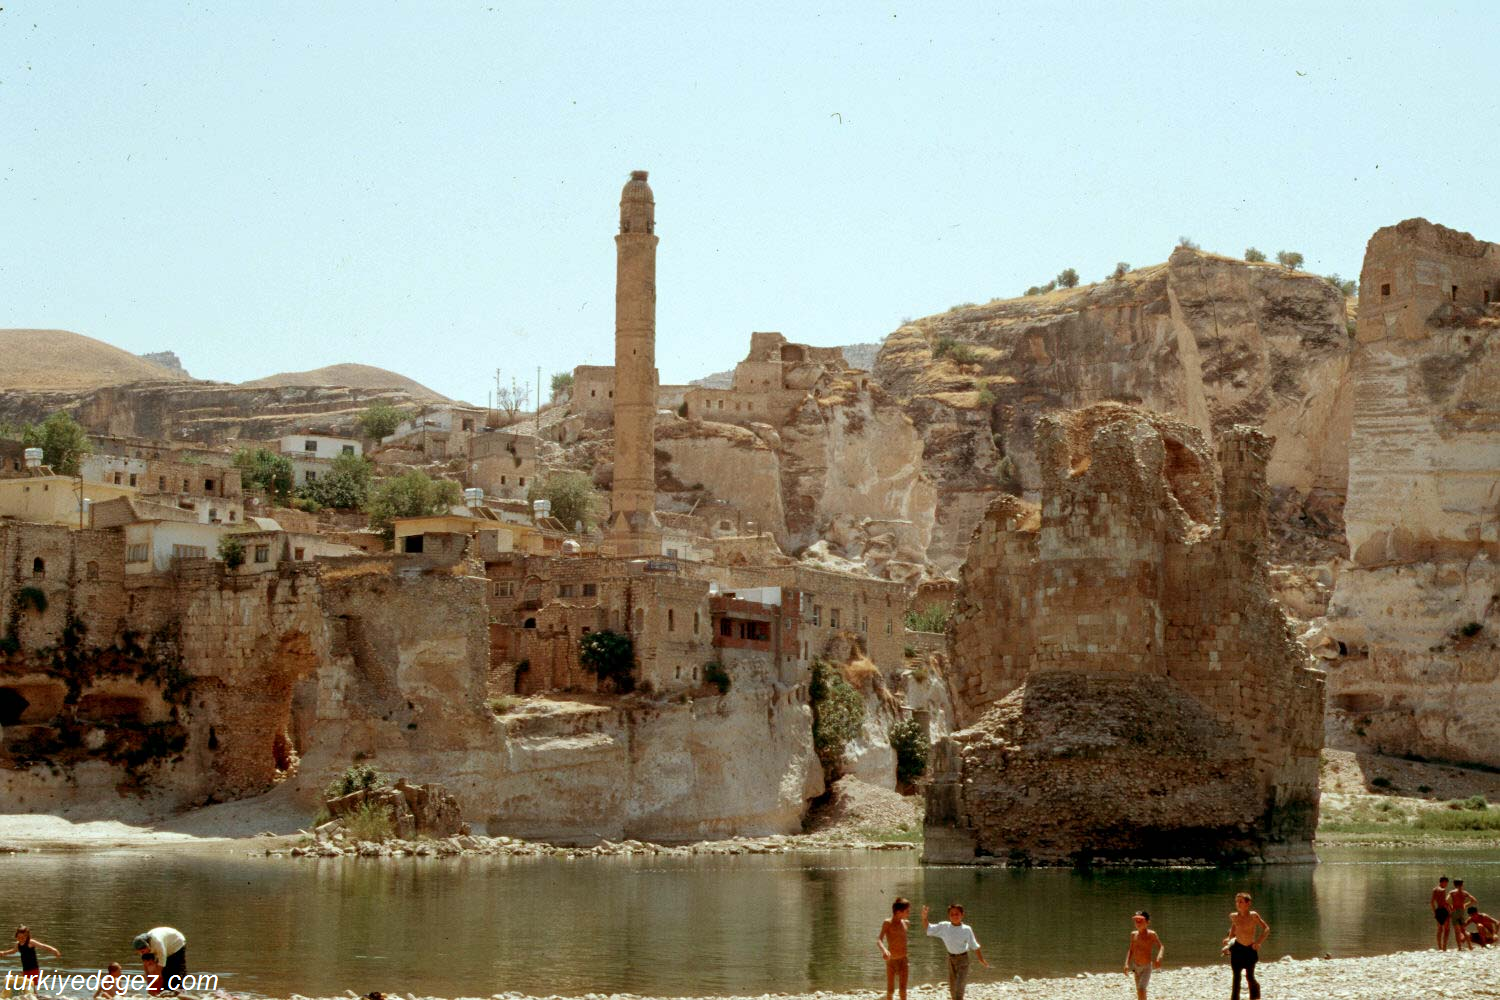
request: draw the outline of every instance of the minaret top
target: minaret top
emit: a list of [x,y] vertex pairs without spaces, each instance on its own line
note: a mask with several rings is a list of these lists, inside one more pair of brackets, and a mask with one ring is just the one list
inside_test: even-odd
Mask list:
[[634,170],[622,191],[620,207],[621,213],[620,233],[625,234],[654,234],[654,197],[647,180],[648,172],[644,170]]

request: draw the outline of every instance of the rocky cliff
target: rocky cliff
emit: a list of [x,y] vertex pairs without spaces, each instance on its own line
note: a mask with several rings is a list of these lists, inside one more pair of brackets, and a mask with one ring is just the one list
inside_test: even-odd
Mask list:
[[1326,626],[1341,655],[1330,664],[1331,707],[1339,738],[1397,753],[1500,766],[1500,704],[1494,694],[1500,671],[1500,346],[1500,246],[1417,218],[1380,230],[1369,240],[1363,267],[1358,342],[1352,363],[1354,400],[1346,519],[1350,560],[1338,579]]
[[1213,438],[1238,423],[1255,426],[1276,439],[1268,472],[1288,534],[1333,538],[1318,554],[1335,554],[1347,460],[1349,338],[1344,299],[1326,280],[1269,264],[1254,264],[1180,247],[1165,262],[1104,283],[957,309],[907,324],[887,337],[875,366],[876,377],[902,404],[924,440],[923,467],[937,487],[937,516],[928,558],[947,573],[955,570],[989,499],[1003,489],[1035,495],[1041,483],[1032,438],[1036,421],[1046,414],[1105,400],[1129,403],[1178,417]]
[[58,411],[70,413],[92,433],[220,444],[239,439],[266,439],[314,428],[353,432],[355,419],[375,401],[413,408],[423,402],[399,390],[373,390],[334,386],[289,386],[254,388],[226,384],[183,380],[135,382],[83,391],[53,390],[8,391],[0,395],[0,421],[32,422]]
[[1042,485],[1040,510],[1008,495],[993,501],[967,552],[949,632],[960,731],[940,744],[928,796],[926,858],[962,864],[981,854],[1042,863],[1086,862],[1093,858],[1309,858],[1318,805],[1318,757],[1323,741],[1324,684],[1270,593],[1266,559],[1270,439],[1248,427],[1233,428],[1219,436],[1217,463],[1201,431],[1179,421],[1112,403],[1040,419],[1034,446]]

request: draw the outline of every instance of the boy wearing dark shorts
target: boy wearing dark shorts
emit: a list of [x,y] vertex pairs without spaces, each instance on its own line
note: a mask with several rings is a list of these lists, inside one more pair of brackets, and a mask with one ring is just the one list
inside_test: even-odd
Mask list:
[[1260,1000],[1260,986],[1253,972],[1259,958],[1259,948],[1269,934],[1271,928],[1258,913],[1251,909],[1252,898],[1248,892],[1237,893],[1234,912],[1230,914],[1230,934],[1225,938],[1221,954],[1227,954],[1230,958],[1233,977],[1231,1000],[1239,1000],[1241,971],[1243,971],[1249,988],[1249,1000]]
[[1448,885],[1450,880],[1446,875],[1438,879],[1438,885],[1431,891],[1429,905],[1437,924],[1436,935],[1439,950],[1446,950],[1450,928],[1450,916],[1447,906],[1449,892]]

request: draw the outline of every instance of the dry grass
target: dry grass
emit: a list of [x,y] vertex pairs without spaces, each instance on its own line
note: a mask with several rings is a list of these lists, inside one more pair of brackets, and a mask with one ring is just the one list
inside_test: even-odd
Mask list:
[[327,366],[307,371],[278,373],[241,384],[248,387],[301,386],[340,386],[365,389],[400,389],[417,398],[446,403],[448,398],[405,376],[375,366],[347,363]]
[[145,380],[187,381],[182,374],[152,363],[104,342],[65,330],[0,329],[0,355],[8,362],[0,368],[0,389],[63,390],[84,390]]

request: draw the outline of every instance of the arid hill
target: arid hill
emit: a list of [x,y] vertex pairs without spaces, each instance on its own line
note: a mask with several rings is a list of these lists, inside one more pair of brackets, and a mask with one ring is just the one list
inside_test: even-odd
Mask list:
[[360,389],[400,389],[415,398],[438,402],[448,402],[448,398],[407,377],[378,367],[360,364],[345,363],[327,366],[307,371],[278,373],[240,384],[244,387],[252,388],[265,387],[302,386],[332,387],[339,386]]
[[184,374],[154,363],[96,339],[64,330],[0,329],[0,355],[6,362],[0,369],[0,390],[38,390],[83,391],[144,380],[181,380]]

